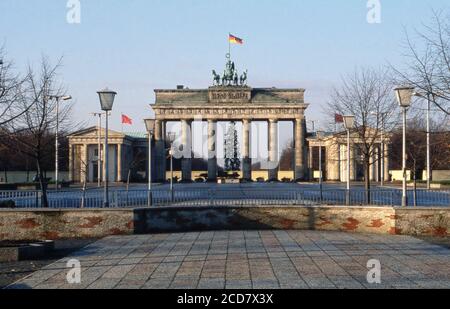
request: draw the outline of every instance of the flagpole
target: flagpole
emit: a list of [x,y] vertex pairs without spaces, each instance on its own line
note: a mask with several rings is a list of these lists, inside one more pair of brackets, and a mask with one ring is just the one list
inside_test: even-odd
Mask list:
[[230,39],[231,33],[229,33],[228,44],[229,42],[229,54],[228,52],[229,56],[229,60],[231,60],[231,44]]

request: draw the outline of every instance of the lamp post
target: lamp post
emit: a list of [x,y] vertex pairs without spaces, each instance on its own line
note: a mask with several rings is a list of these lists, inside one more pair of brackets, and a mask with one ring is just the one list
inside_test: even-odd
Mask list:
[[169,141],[170,145],[169,149],[170,161],[170,169],[171,173],[170,182],[170,186],[171,202],[175,201],[174,200],[173,180],[173,144],[176,138],[176,134],[173,132],[168,132],[167,135],[167,140]]
[[381,120],[381,150],[380,148],[381,156],[381,168],[380,175],[381,187],[385,186],[384,185],[385,177],[385,169],[386,167],[389,171],[389,166],[385,167],[385,155],[386,155],[385,151],[385,147],[386,147],[384,138],[385,130],[385,115],[383,112],[381,115],[382,119]]
[[427,180],[427,190],[431,189],[431,166],[430,145],[430,119],[431,101],[430,97],[433,93],[428,92],[424,94],[418,92],[414,92],[413,95],[418,97],[425,98],[427,99],[427,103],[426,122],[426,161],[427,177],[426,182]]
[[155,119],[146,119],[144,120],[149,137],[148,140],[148,207],[152,207],[152,143],[155,126]]
[[104,193],[104,207],[107,208],[109,207],[109,158],[108,135],[108,112],[112,110],[113,105],[115,97],[117,93],[106,88],[106,89],[97,92],[99,97],[101,108],[105,113],[105,149],[104,153],[105,159],[105,172]]
[[403,179],[402,202],[402,207],[406,207],[408,203],[407,198],[407,194],[406,171],[406,119],[407,109],[410,107],[413,94],[414,94],[414,88],[409,86],[404,87],[399,87],[395,88],[396,97],[399,104],[402,109],[403,117],[403,134],[402,161]]
[[377,117],[381,116],[381,132],[380,134],[381,144],[380,150],[381,154],[380,159],[381,157],[381,164],[380,171],[381,169],[380,178],[380,183],[381,187],[383,187],[385,178],[384,172],[385,166],[384,162],[385,156],[385,143],[384,138],[385,122],[385,118],[387,114],[388,113],[382,113],[372,112],[371,114],[376,116]]
[[55,183],[56,191],[58,191],[59,175],[59,122],[59,104],[60,100],[67,101],[73,98],[72,97],[68,95],[62,96],[58,96],[54,95],[56,96],[49,96],[49,100],[55,100],[56,104],[56,120],[55,141]]
[[102,113],[93,113],[93,114],[96,118],[98,115],[98,130],[97,134],[98,144],[97,165],[97,178],[98,186],[100,189],[101,185],[101,177],[102,171],[101,173],[102,167],[102,159],[101,153],[102,155],[101,146],[101,121]]
[[350,153],[350,130],[354,129],[355,123],[355,116],[351,115],[346,115],[348,116],[343,116],[344,124],[345,128],[347,132],[347,174],[346,199],[346,204],[350,206],[350,176],[351,178],[350,169],[350,162],[351,158]]
[[319,142],[319,182],[320,196],[320,200],[323,201],[323,181],[322,162],[322,139],[324,135],[322,131],[317,131],[316,135]]

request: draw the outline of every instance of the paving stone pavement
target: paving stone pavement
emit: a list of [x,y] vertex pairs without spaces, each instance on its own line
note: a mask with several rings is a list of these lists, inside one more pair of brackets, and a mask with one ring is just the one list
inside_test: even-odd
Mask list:
[[[43,268],[9,287],[16,289],[32,288],[103,289],[107,288],[132,289],[193,289],[197,288],[214,289],[331,288],[450,288],[450,250],[412,237],[353,234],[337,232],[302,231],[222,231],[218,232],[198,232],[108,237],[91,244],[67,257]],[[368,284],[367,279],[367,261],[377,258],[381,264],[381,284]],[[81,262],[81,284],[68,284],[66,276],[69,269],[66,264],[72,258]]]

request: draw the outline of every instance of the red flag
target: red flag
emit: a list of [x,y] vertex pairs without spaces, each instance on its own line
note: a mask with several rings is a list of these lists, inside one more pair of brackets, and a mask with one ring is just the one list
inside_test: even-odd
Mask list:
[[344,123],[344,119],[342,115],[339,114],[335,114],[335,123]]
[[129,117],[123,114],[122,115],[122,124],[127,124],[132,125],[132,119]]

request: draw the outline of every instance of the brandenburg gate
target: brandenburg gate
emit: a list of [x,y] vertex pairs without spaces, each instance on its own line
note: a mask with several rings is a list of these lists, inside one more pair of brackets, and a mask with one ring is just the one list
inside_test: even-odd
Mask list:
[[174,89],[155,90],[156,100],[152,107],[155,113],[155,141],[156,181],[165,180],[165,159],[166,153],[165,144],[165,134],[166,122],[181,121],[181,148],[183,149],[182,166],[182,181],[191,181],[192,168],[191,155],[192,146],[191,125],[194,120],[200,119],[208,122],[208,181],[217,181],[217,166],[216,135],[217,121],[229,121],[242,122],[243,134],[242,140],[243,180],[251,180],[252,166],[252,161],[250,149],[251,133],[251,121],[268,121],[269,179],[278,179],[278,121],[292,121],[294,125],[295,155],[295,180],[308,180],[305,111],[308,106],[304,100],[305,89],[252,88],[246,85],[247,71],[239,79],[234,67],[234,63],[228,59],[226,69],[222,78],[213,71],[214,77],[214,85],[206,89],[188,89],[181,87]]

